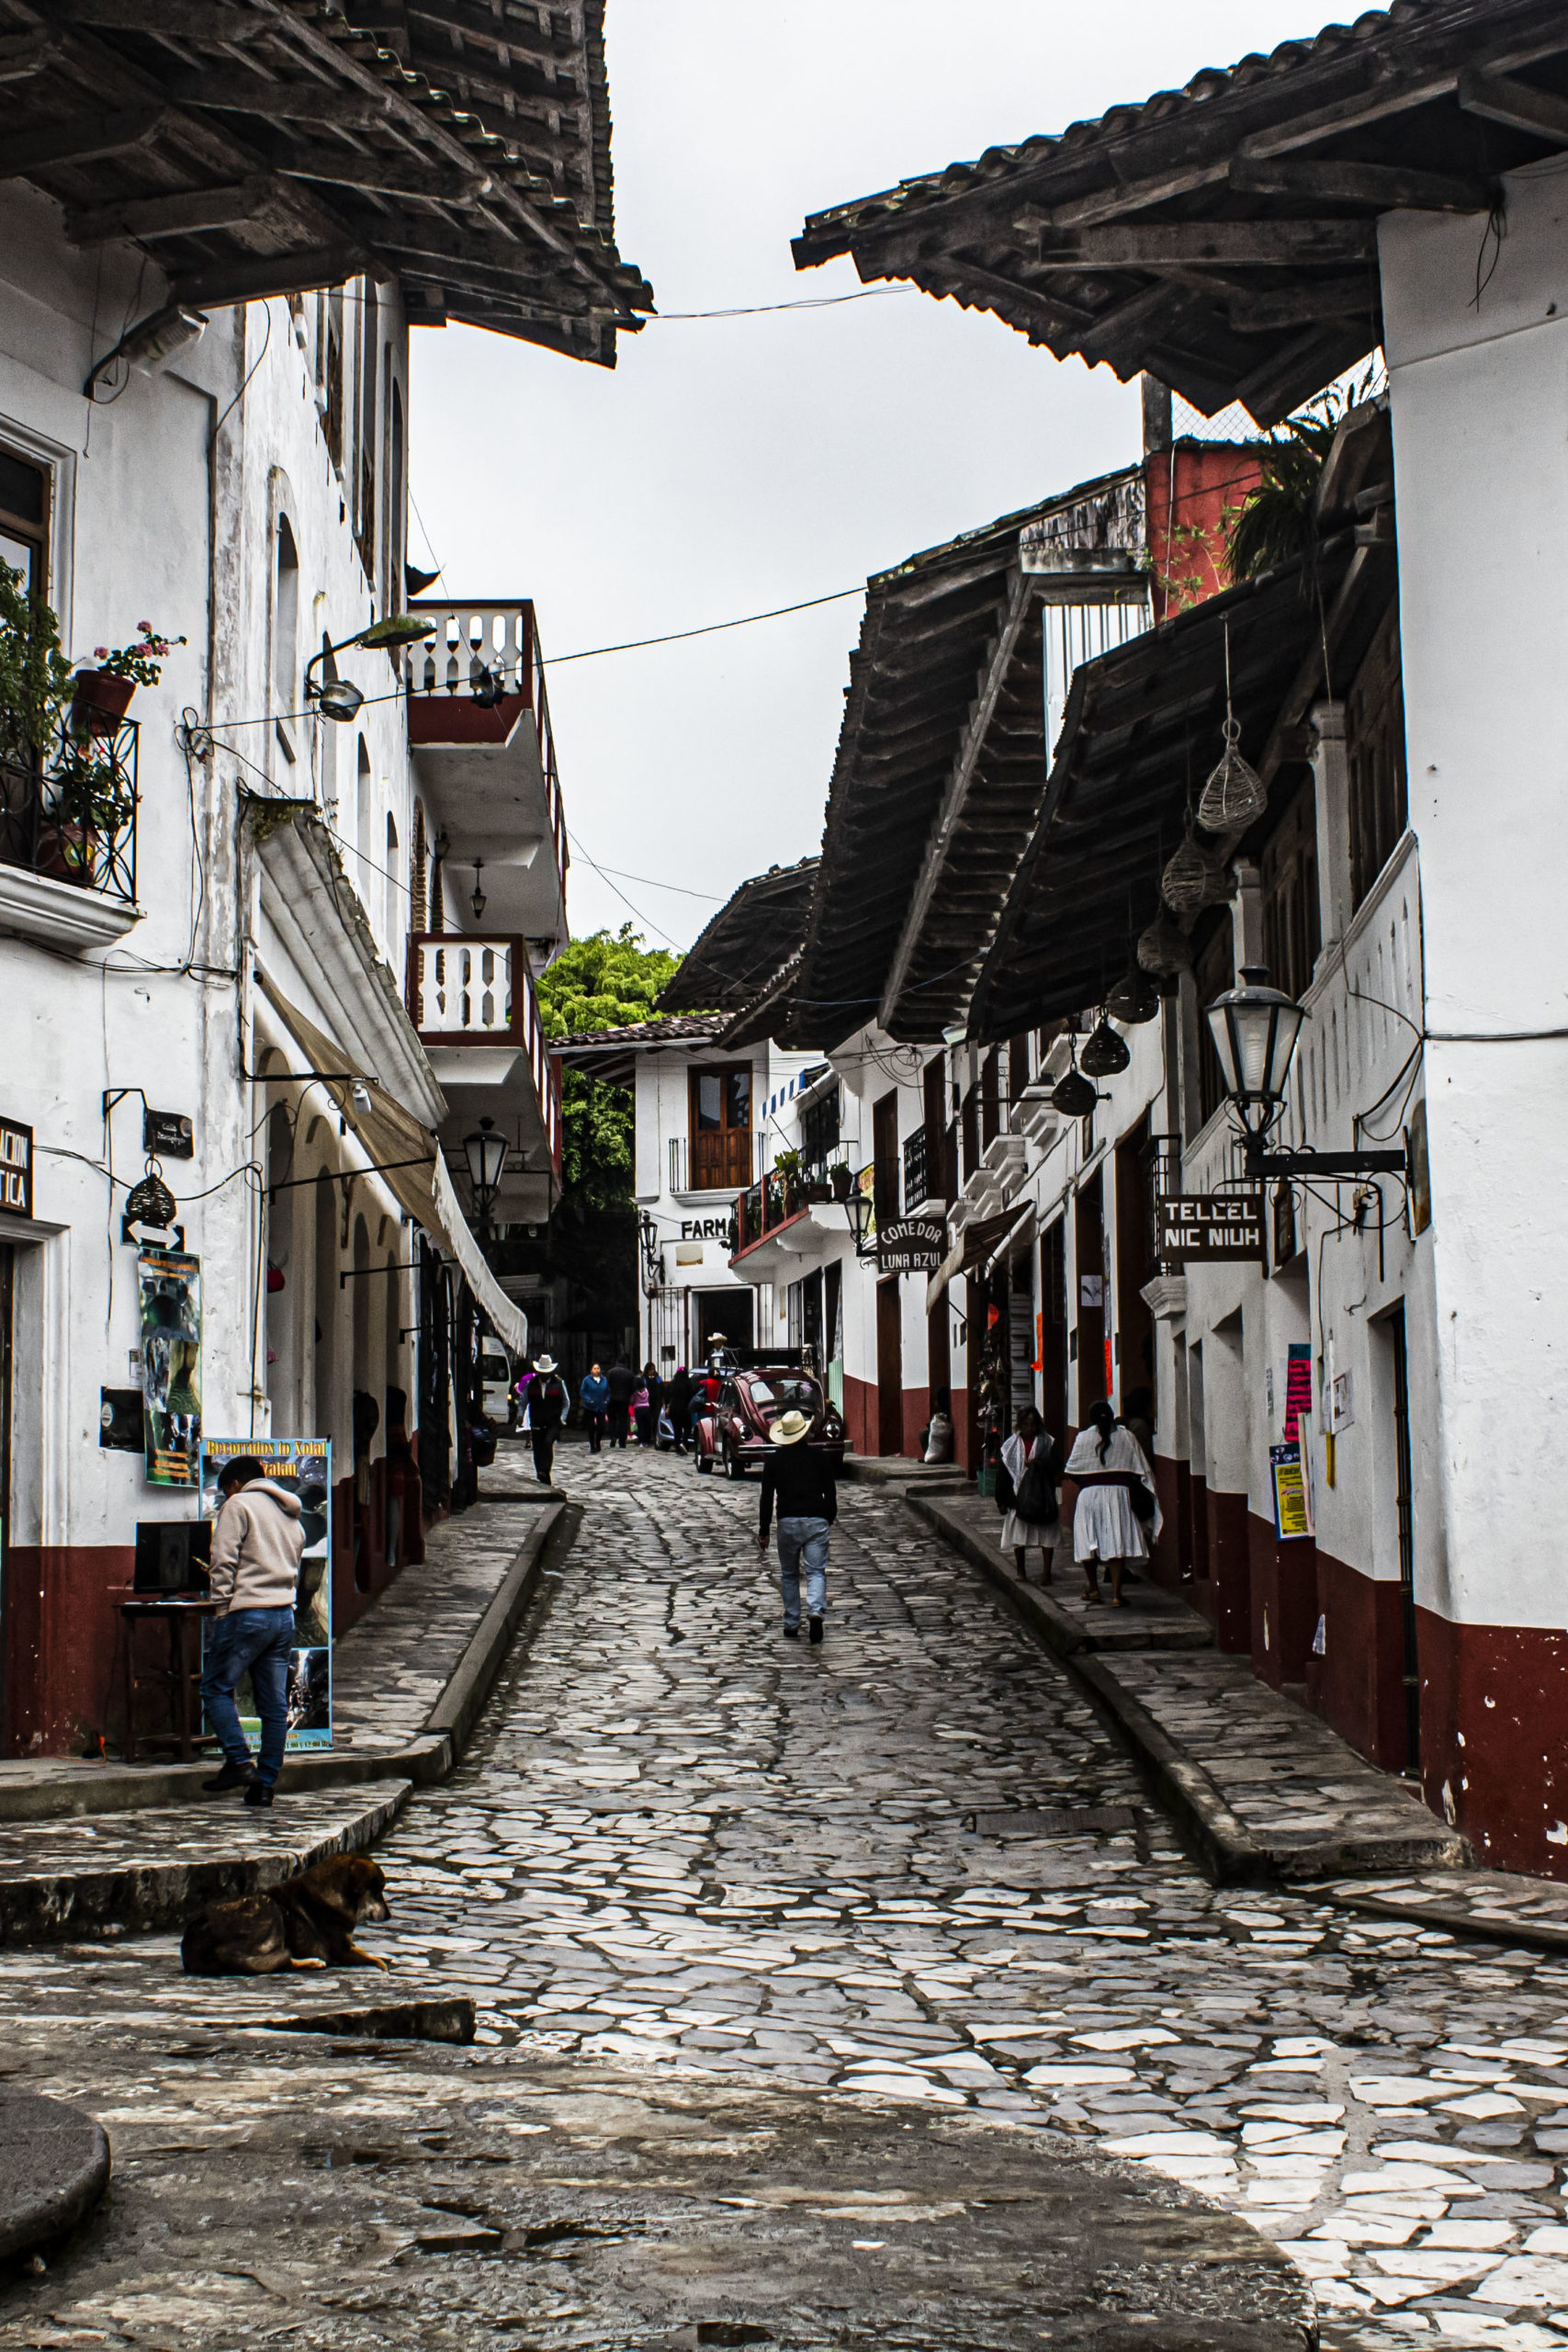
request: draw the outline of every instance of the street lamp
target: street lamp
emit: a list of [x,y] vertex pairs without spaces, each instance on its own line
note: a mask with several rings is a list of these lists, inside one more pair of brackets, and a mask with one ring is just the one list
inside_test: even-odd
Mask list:
[[479,1217],[481,1239],[489,1233],[491,1213],[499,1187],[508,1148],[504,1136],[495,1133],[491,1118],[481,1118],[478,1130],[465,1137],[463,1144]]
[[1303,1022],[1310,1016],[1293,1000],[1269,985],[1268,968],[1253,965],[1242,968],[1242,985],[1221,995],[1205,1012],[1226,1091],[1249,1147],[1258,1148],[1282,1114],[1286,1079]]
[[[360,689],[337,675],[334,654],[357,645],[378,648],[395,648],[424,639],[435,633],[436,622],[406,613],[385,616],[335,646],[324,631],[321,649],[307,663],[303,692],[307,704],[313,700],[322,716],[341,723],[354,720],[366,699]],[[311,674],[320,663],[323,670],[320,683]]]
[[845,1203],[850,1227],[854,1237],[857,1258],[865,1254],[864,1245],[875,1214],[873,1199],[856,1185],[850,1193]]
[[1310,1148],[1269,1153],[1263,1146],[1283,1112],[1286,1081],[1307,1011],[1269,984],[1267,967],[1254,966],[1242,968],[1242,985],[1221,995],[1205,1012],[1228,1098],[1240,1126],[1249,1176],[1357,1178],[1387,1173],[1408,1177],[1405,1149],[1318,1152]]

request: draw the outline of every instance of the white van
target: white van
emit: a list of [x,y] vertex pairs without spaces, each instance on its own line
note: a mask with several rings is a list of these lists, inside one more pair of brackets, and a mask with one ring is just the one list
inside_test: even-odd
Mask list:
[[514,1376],[510,1357],[502,1343],[489,1336],[482,1342],[480,1363],[483,1409],[487,1419],[504,1427],[510,1424],[513,1401],[512,1392]]

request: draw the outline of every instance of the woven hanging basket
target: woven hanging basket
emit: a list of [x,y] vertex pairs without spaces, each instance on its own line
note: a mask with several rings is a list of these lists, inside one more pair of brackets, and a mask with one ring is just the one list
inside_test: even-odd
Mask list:
[[1226,719],[1224,752],[1208,778],[1198,805],[1198,823],[1217,837],[1246,831],[1267,807],[1268,794],[1258,775],[1238,751],[1240,729],[1234,719]]
[[1095,1079],[1113,1075],[1128,1068],[1131,1059],[1130,1049],[1103,1016],[1081,1049],[1078,1066],[1085,1075]]
[[1161,878],[1161,894],[1167,906],[1178,916],[1192,917],[1207,907],[1223,901],[1230,895],[1229,880],[1217,854],[1201,848],[1190,832],[1166,866]]
[[1135,963],[1108,993],[1105,1005],[1106,1012],[1125,1026],[1140,1025],[1155,1019],[1159,1012],[1160,998],[1148,975]]
[[1172,977],[1190,967],[1191,960],[1190,943],[1168,913],[1162,910],[1138,939],[1135,951],[1137,964],[1143,971],[1162,978]]

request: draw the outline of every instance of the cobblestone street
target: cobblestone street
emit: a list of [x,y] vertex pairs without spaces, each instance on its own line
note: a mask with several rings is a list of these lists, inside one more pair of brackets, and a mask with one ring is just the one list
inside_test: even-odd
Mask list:
[[[548,2345],[604,2343],[604,2304],[558,2287],[497,2305],[495,2253],[528,2248],[498,2190],[508,2152],[615,2099],[682,2115],[863,2118],[874,2105],[983,2172],[1058,2144],[1124,2158],[1220,2201],[1287,2252],[1313,2281],[1326,2344],[1365,2351],[1424,2341],[1535,2352],[1568,2341],[1568,2241],[1559,2182],[1568,2154],[1568,1962],[1348,1913],[1306,1896],[1214,1891],[1194,1869],[1088,1704],[978,1578],[895,1498],[849,1488],[835,1533],[826,1645],[783,1642],[772,1566],[755,1550],[757,1489],[696,1476],[685,1461],[569,1449],[558,1466],[583,1520],[574,1548],[557,1563],[465,1763],[445,1787],[415,1795],[383,1846],[394,1924],[367,1937],[394,1968],[374,1989],[468,1988],[480,2002],[480,2047],[467,2052],[223,2032],[238,2015],[232,1989],[180,1979],[173,1939],[7,1955],[0,1985],[15,2076],[96,2105],[117,2142],[116,2202],[91,2241],[0,2323],[0,2344],[369,2342],[400,2301],[384,2265],[412,2260],[446,2283],[409,2286],[426,2339],[462,2311]],[[240,2256],[220,2221],[211,2240],[245,2270],[163,2254],[148,2201],[243,2199],[244,2149],[289,2109],[316,2114],[281,2183],[264,2166],[271,2251]],[[952,2177],[935,2205],[885,2186],[845,2212],[863,2267],[898,2227],[964,2208]],[[491,2188],[392,2197],[377,2165],[457,2163],[468,2139]],[[335,2145],[367,2238],[352,2255],[322,2199]],[[241,2180],[208,2190],[192,2156],[226,2146]],[[784,2193],[750,2194],[738,2159],[724,2203],[742,2218]],[[322,2283],[329,2232],[335,2263],[381,2285]],[[1006,2332],[944,2335],[931,2325],[908,2341],[1014,2341]],[[115,2231],[137,2229],[133,2290]],[[246,2315],[227,2335],[213,2314],[237,2296]],[[336,1978],[344,2007],[368,1996],[364,1978]],[[522,1476],[508,1448],[491,1487]]]

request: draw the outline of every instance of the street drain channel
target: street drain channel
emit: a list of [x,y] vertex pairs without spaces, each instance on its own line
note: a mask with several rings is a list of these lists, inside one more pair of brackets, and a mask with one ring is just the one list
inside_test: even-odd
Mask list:
[[1066,1838],[1134,1829],[1136,1817],[1133,1807],[1113,1804],[1099,1806],[1024,1808],[975,1813],[970,1818],[975,1833],[986,1837],[1052,1838]]

